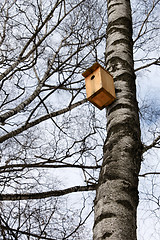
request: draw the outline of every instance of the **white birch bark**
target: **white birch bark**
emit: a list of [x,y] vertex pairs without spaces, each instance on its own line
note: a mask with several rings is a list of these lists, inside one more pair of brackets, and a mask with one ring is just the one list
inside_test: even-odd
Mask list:
[[104,147],[104,158],[100,174],[99,183],[96,195],[95,204],[94,240],[101,240],[105,239],[114,240],[136,240],[136,214],[138,202],[138,192],[137,188],[138,184],[138,175],[140,167],[142,147],[141,149],[140,131],[138,111],[138,106],[136,98],[136,91],[133,58],[132,25],[130,2],[129,0],[108,0],[108,25],[107,34],[106,57],[106,62],[107,70],[113,75],[115,84],[117,100],[107,108],[107,138]]

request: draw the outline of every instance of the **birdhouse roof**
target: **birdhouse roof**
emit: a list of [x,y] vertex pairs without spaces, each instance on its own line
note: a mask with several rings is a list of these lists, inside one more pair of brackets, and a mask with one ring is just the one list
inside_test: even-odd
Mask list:
[[91,74],[98,68],[99,68],[99,67],[103,69],[109,74],[111,74],[97,62],[95,63],[90,67],[87,69],[86,70],[86,71],[82,73],[82,76],[86,78],[87,77]]

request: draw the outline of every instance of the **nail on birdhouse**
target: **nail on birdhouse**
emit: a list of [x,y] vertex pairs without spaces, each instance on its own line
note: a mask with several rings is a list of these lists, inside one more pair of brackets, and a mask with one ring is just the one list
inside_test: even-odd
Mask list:
[[116,98],[115,91],[114,83],[113,78],[109,72],[103,68],[100,64],[96,62],[95,64],[94,64],[84,72],[82,74],[85,79],[86,90],[87,98],[90,102],[100,109],[100,110],[111,104],[115,99]]

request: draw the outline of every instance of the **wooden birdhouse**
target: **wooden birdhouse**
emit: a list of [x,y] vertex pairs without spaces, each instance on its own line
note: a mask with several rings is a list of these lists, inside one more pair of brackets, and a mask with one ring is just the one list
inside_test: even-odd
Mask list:
[[100,64],[96,62],[95,64],[94,64],[89,68],[82,74],[85,79],[86,89],[87,99],[97,107],[101,110],[102,109],[112,103],[115,99],[116,98],[114,84],[113,78],[108,71],[103,68]]

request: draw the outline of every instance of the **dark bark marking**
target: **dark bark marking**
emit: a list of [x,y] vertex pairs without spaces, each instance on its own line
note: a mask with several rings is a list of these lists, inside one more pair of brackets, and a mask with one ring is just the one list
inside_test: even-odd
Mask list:
[[120,62],[121,65],[121,69],[128,69],[130,73],[131,71],[132,75],[134,74],[133,70],[133,66],[128,63],[129,62],[117,56],[114,57],[111,57],[106,63],[106,65],[109,65],[109,62],[112,66],[112,72],[116,72],[117,70],[117,65],[118,67]]
[[[113,107],[110,109],[109,114],[119,109],[122,109],[123,108],[131,110],[131,112],[134,112],[135,111],[135,107],[136,106],[132,105],[132,101],[131,104],[125,104],[121,103],[117,104]],[[129,96],[128,100],[130,98],[132,98],[133,100],[133,96]]]
[[[115,40],[112,44],[112,45],[123,44],[127,45],[126,48],[128,45],[132,45],[130,40],[128,38],[128,41],[125,37],[125,39],[121,38],[122,39]],[[117,32],[117,31],[116,30],[116,32]],[[128,55],[128,52],[127,53]]]
[[[135,107],[138,108],[138,105],[136,97],[136,93],[135,90],[136,92],[135,78],[136,78],[135,74],[131,72],[126,72],[126,71],[120,75],[119,75],[113,79],[116,84],[117,80],[119,82],[125,82],[125,90],[125,92],[127,87],[127,91],[128,92],[124,93],[123,98],[125,97],[126,99],[130,99],[132,102],[132,104],[135,104]],[[118,88],[119,90],[120,88],[122,93],[124,90],[124,86],[122,86],[122,89],[121,88],[121,86]],[[111,111],[112,107],[111,107],[107,110]],[[139,110],[138,111],[139,113]]]
[[134,209],[134,208],[131,203],[127,200],[118,200],[116,201],[117,203],[122,205],[130,211],[133,211]]
[[[106,167],[104,172],[103,170],[103,177],[100,178],[99,183],[100,184],[102,184],[106,182],[107,181],[121,181],[121,180],[133,182],[131,181],[135,180],[137,175],[136,174],[137,170],[135,169],[137,168],[134,164],[132,167],[126,168],[125,169],[125,165],[123,165],[119,164],[123,161],[120,162],[116,161],[116,160],[109,163],[109,165],[106,158],[105,160],[106,164],[104,164]],[[123,188],[122,190],[124,190],[124,192],[130,193],[130,189],[125,187],[125,191]],[[126,175],[126,171],[128,171],[127,177]],[[133,170],[134,172],[131,171]],[[127,163],[126,164],[127,166]]]
[[105,54],[105,57],[110,55],[116,51],[112,50],[108,52],[106,56],[106,52]]
[[136,78],[136,76],[134,72],[128,73],[130,72],[125,71],[127,72],[121,74],[114,78],[115,83],[117,81],[134,82],[133,83],[133,84],[135,88],[135,82],[134,81]]
[[119,89],[115,88],[115,93],[119,93],[122,92],[122,89]]
[[116,217],[116,214],[108,212],[103,214],[100,215],[100,217],[99,215],[97,219],[95,219],[94,226],[96,225],[104,219]]
[[116,176],[116,172],[114,168],[114,171],[112,173],[108,173],[104,175],[104,178],[102,182],[103,183],[107,180],[111,180],[109,181],[116,180],[121,180],[121,177],[120,177],[118,172]]
[[[133,187],[130,186],[126,187],[128,186],[123,186],[123,191],[127,193],[130,193],[130,195],[133,201],[135,206],[138,206],[139,200],[139,193],[137,189],[137,186],[131,186]],[[138,185],[138,181],[137,179],[137,183]]]
[[113,233],[110,232],[106,232],[102,237],[102,239],[105,239],[110,237]]
[[134,114],[133,117],[131,116],[126,117],[126,119],[122,121],[124,122],[113,124],[115,125],[111,126],[107,133],[107,139],[112,135],[116,134],[115,133],[119,132],[119,134],[118,139],[115,140],[119,140],[121,137],[128,136],[128,135],[132,136],[134,141],[139,141],[139,134],[138,130],[136,130],[138,123],[136,125],[135,120]]
[[123,26],[123,30],[125,29],[127,33],[128,36],[132,37],[132,26],[131,28],[132,24],[132,20],[126,17],[120,17],[116,19],[116,20],[109,23],[107,29],[107,34],[109,34],[111,30],[112,26],[113,26],[115,27],[112,27],[117,29],[115,26],[115,25],[119,26],[121,25]]
[[[123,3],[116,3],[114,4],[110,4],[112,5],[108,6],[108,11],[109,11],[109,13],[111,8],[116,6],[123,5]],[[108,1],[108,5],[109,5],[110,1]]]
[[110,25],[110,29],[109,29],[107,34],[111,34],[115,32],[118,32],[122,34],[123,36],[124,34],[125,39],[128,40],[129,45],[132,46],[133,46],[133,41],[130,35],[130,31],[129,33],[128,28],[124,28],[122,25],[122,27],[118,26],[119,27],[111,26]]

